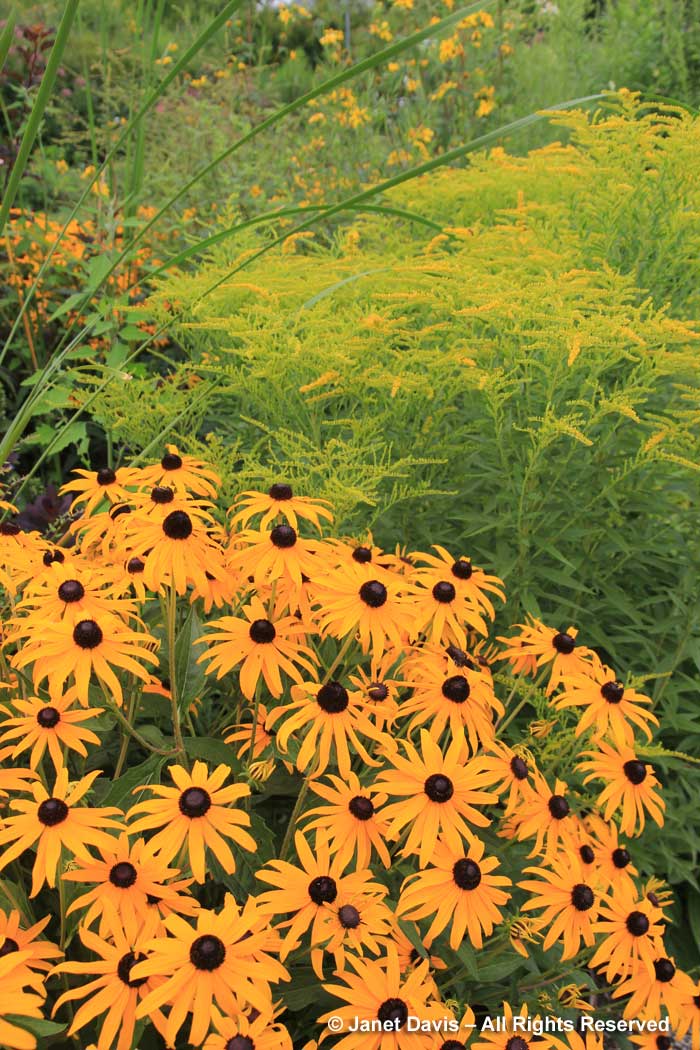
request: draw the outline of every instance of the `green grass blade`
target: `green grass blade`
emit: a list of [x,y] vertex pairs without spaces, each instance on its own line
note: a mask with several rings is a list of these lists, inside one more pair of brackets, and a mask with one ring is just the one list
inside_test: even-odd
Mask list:
[[0,36],[0,72],[2,72],[12,41],[14,32],[16,17],[14,7],[10,12],[9,16]]
[[4,197],[0,209],[0,236],[2,235],[8,216],[16,195],[47,105],[48,104],[78,5],[79,0],[67,0],[54,43],[49,56],[41,83],[28,118],[18,153],[10,173]]

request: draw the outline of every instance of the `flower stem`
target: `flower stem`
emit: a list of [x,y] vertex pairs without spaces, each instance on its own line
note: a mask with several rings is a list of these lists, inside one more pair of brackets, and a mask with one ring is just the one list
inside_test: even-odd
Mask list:
[[353,635],[349,634],[343,643],[326,674],[325,681],[328,682],[332,679],[333,674],[340,664],[347,652],[354,639]]
[[171,700],[171,713],[176,754],[180,755],[186,767],[189,768],[188,760],[183,741],[180,717],[176,661],[176,619],[177,597],[175,588],[171,585],[167,598],[167,632],[169,673]]
[[305,779],[298,796],[288,824],[280,853],[280,859],[284,860],[288,854],[294,832],[295,825],[299,817],[309,789],[312,776],[310,773]]

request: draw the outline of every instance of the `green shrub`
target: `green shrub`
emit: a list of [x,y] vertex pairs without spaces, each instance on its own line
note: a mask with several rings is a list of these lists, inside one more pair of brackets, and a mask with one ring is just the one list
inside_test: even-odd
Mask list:
[[[169,418],[177,440],[212,457],[227,476],[227,493],[285,476],[309,494],[327,497],[338,506],[341,530],[357,533],[370,520],[376,540],[395,536],[469,551],[517,587],[505,615],[514,620],[527,611],[566,623],[587,619],[587,639],[617,663],[656,677],[652,687],[668,706],[666,744],[691,750],[700,743],[692,675],[699,663],[697,567],[700,560],[698,500],[698,337],[690,317],[697,306],[698,212],[698,122],[679,111],[645,111],[631,95],[590,120],[581,112],[559,117],[572,139],[515,159],[499,149],[465,170],[444,171],[393,193],[390,204],[415,210],[445,226],[434,238],[417,222],[375,215],[358,218],[349,228],[291,239],[232,275],[261,240],[225,241],[198,273],[169,276],[152,301],[162,318],[176,305],[187,313],[176,332],[188,359],[164,379],[143,374],[100,396],[91,410],[115,440],[137,449],[160,439]],[[686,824],[693,809],[693,786],[683,765],[674,775],[674,880],[691,875]]]

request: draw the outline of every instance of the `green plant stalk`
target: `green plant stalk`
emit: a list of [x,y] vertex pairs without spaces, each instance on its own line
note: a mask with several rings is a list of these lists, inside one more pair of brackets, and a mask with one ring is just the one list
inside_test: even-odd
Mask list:
[[177,596],[174,586],[170,585],[166,599],[167,623],[168,655],[171,701],[171,713],[176,754],[181,756],[183,763],[188,766],[187,757],[182,734],[178,690],[176,659],[176,622]]
[[[15,198],[45,111],[47,107],[77,9],[79,0],[67,0],[53,46],[51,50],[37,95],[28,118],[18,153],[10,173],[5,193],[0,208],[0,234],[2,234]],[[5,45],[4,33],[0,49]]]

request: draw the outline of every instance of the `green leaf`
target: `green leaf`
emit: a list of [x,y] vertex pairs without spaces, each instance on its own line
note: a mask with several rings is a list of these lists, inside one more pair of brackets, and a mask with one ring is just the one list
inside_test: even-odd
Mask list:
[[470,979],[475,981],[481,979],[481,975],[474,950],[469,942],[465,940],[457,950],[456,954],[464,966]]
[[418,928],[415,923],[409,922],[399,918],[398,917],[397,921],[400,928],[422,959],[430,958],[428,952],[421,939]]
[[132,792],[141,785],[159,782],[160,772],[165,760],[165,756],[153,754],[142,763],[129,769],[125,774],[113,781],[102,801],[102,806],[115,806],[122,809],[126,809],[137,801],[137,797]]
[[45,1038],[57,1035],[64,1032],[67,1026],[59,1023],[46,1020],[42,1018],[25,1017],[10,1014],[5,1017],[9,1022],[33,1034],[38,1038]]
[[200,759],[212,764],[227,764],[236,774],[241,772],[241,762],[236,756],[235,748],[225,743],[222,739],[203,737],[184,737],[184,743],[186,751],[189,757]]
[[185,710],[193,700],[197,699],[204,685],[205,679],[205,673],[203,664],[197,662],[203,648],[195,644],[202,635],[202,625],[194,606],[191,606],[181,630],[177,637],[175,645],[175,659],[178,700],[181,710]]

